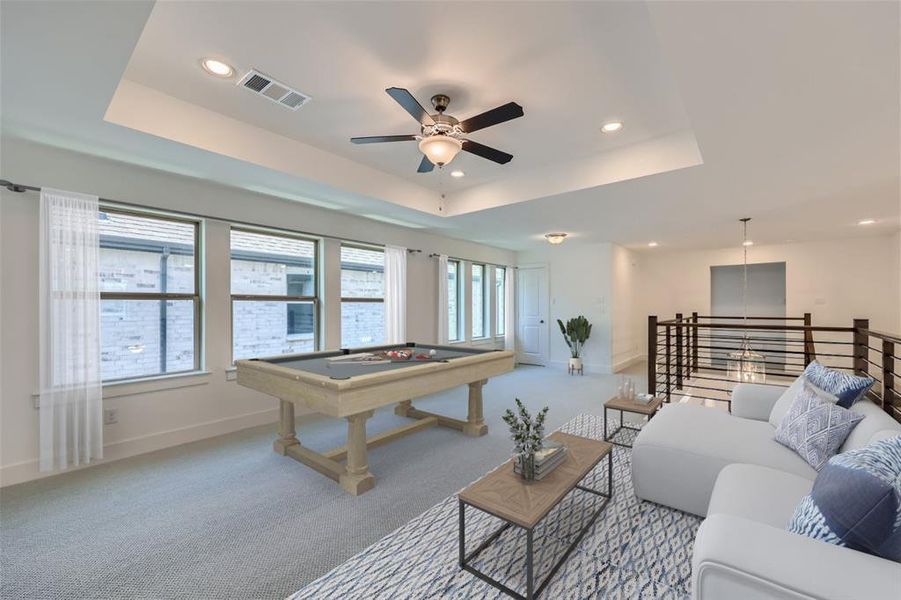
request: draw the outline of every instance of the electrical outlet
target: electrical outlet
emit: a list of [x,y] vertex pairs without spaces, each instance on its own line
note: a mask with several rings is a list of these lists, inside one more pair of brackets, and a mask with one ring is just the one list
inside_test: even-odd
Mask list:
[[103,410],[103,419],[104,425],[109,425],[118,423],[118,409],[114,408],[109,408]]

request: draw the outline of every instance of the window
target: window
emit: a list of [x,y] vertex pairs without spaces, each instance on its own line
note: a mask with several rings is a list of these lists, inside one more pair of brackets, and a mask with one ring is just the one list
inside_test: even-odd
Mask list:
[[459,332],[459,309],[460,283],[458,275],[459,271],[459,261],[448,261],[447,269],[448,309],[448,341],[458,341],[460,337]]
[[101,373],[103,381],[114,381],[196,370],[200,368],[200,324],[199,267],[197,254],[199,222],[126,211],[104,207],[98,212],[100,241],[101,335]]
[[506,290],[505,286],[506,268],[498,266],[495,269],[496,308],[496,335],[501,336],[505,335],[505,316]]
[[478,338],[486,337],[486,301],[487,297],[486,290],[485,265],[477,264],[471,264],[472,282],[471,304],[472,310],[472,338]]
[[316,241],[281,233],[233,228],[230,235],[232,323],[232,360],[314,351],[318,346],[317,245]]
[[384,251],[359,246],[341,245],[341,344],[343,348],[380,344],[384,343],[385,323],[384,292]]

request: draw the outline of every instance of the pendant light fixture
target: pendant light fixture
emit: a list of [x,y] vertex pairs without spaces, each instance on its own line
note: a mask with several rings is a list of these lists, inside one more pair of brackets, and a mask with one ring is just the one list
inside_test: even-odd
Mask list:
[[[748,330],[745,329],[740,348],[728,354],[727,369],[728,378],[739,383],[765,383],[766,377],[765,360],[764,356],[754,351],[751,346]],[[748,224],[751,218],[742,218],[743,230],[743,289],[742,293],[743,307],[743,322],[746,327],[748,323],[748,249],[752,244],[748,238]]]

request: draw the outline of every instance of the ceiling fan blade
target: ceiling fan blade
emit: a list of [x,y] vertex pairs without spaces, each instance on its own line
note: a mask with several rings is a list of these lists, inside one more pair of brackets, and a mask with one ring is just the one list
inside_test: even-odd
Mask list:
[[351,142],[355,144],[363,144],[387,142],[414,141],[417,137],[413,135],[390,135],[388,136],[378,136],[356,137],[351,138]]
[[417,170],[418,173],[426,173],[431,172],[434,168],[434,164],[425,156],[423,156],[422,160]]
[[511,154],[480,144],[471,140],[464,140],[462,144],[462,150],[472,153],[500,164],[505,164],[511,161],[513,157]]
[[523,108],[515,102],[510,102],[465,120],[458,124],[465,133],[469,133],[501,123],[524,116]]
[[422,125],[435,125],[434,120],[409,91],[403,88],[392,87],[386,89],[386,92],[408,112],[415,119]]

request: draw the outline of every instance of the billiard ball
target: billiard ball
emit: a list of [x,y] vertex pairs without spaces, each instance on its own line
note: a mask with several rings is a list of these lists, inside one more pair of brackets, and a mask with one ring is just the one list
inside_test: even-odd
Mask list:
[[435,356],[437,353],[438,352],[434,349],[432,349],[429,351],[429,355],[431,356]]

